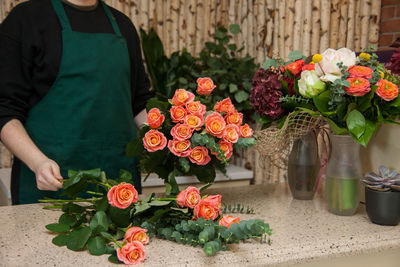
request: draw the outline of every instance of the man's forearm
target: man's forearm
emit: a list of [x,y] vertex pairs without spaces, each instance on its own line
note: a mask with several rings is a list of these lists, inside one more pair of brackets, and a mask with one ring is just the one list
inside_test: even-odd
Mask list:
[[143,109],[142,111],[135,116],[134,121],[137,128],[140,129],[144,126],[142,125],[147,122],[147,114],[146,109]]
[[40,164],[48,159],[39,149],[34,143],[27,133],[22,123],[18,119],[13,119],[4,125],[1,131],[1,140],[5,145],[12,153],[26,164],[32,171],[36,171],[36,169]]

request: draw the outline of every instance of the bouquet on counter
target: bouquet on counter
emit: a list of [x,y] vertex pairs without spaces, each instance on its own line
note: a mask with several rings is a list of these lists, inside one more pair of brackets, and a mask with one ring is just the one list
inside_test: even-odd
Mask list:
[[335,134],[350,134],[355,141],[366,147],[370,139],[382,123],[392,123],[399,124],[397,120],[400,114],[400,98],[398,97],[400,80],[398,76],[385,69],[384,65],[378,62],[376,54],[367,51],[356,57],[354,52],[346,48],[336,50],[328,49],[321,54],[316,54],[309,58],[304,57],[299,51],[293,51],[289,56],[289,61],[285,62],[281,59],[270,59],[265,62],[263,68],[258,71],[253,80],[253,88],[251,98],[252,106],[260,116],[260,120],[266,129],[273,122],[277,120],[280,128],[284,125],[291,125],[290,119],[300,113],[322,118],[328,123]]
[[175,177],[182,175],[196,175],[199,181],[206,183],[213,183],[217,169],[226,174],[225,168],[236,147],[250,147],[255,144],[255,140],[252,136],[253,132],[249,125],[243,122],[243,114],[237,111],[229,98],[224,99],[216,103],[212,103],[210,96],[216,87],[210,78],[205,77],[197,79],[197,96],[184,89],[177,89],[172,99],[167,102],[157,98],[151,99],[147,105],[148,116],[147,123],[141,130],[138,139],[131,142],[127,147],[127,156],[132,157],[141,156],[140,164],[142,172],[149,174],[156,173],[160,178],[165,180],[167,194],[177,194],[179,191]]
[[[239,217],[234,217],[221,214],[221,195],[200,195],[203,189],[190,186],[177,195],[164,198],[156,198],[154,193],[142,200],[138,199],[138,193],[132,184],[126,182],[130,177],[126,171],[122,171],[120,176],[117,180],[108,179],[105,173],[98,169],[85,171],[69,171],[69,179],[64,180],[63,187],[64,193],[72,198],[68,200],[46,199],[40,201],[54,204],[45,208],[57,208],[63,211],[58,222],[46,225],[47,229],[57,234],[52,241],[56,246],[65,246],[69,249],[79,251],[87,248],[92,255],[110,254],[109,261],[116,263],[135,264],[143,262],[146,256],[145,246],[149,243],[149,239],[154,236],[182,244],[202,247],[207,256],[211,256],[221,250],[229,249],[228,244],[259,237],[261,243],[270,243],[269,236],[273,232],[264,221],[256,219],[241,221]],[[76,196],[81,192],[85,192],[94,196],[92,198],[83,199]],[[96,185],[96,191],[90,191],[88,185]]]

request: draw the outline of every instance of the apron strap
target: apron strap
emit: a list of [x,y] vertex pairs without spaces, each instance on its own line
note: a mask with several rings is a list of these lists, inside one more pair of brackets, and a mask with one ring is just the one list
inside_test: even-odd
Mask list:
[[52,4],[55,11],[58,17],[63,30],[71,31],[71,27],[63,6],[61,0],[52,0]]
[[122,37],[122,35],[120,31],[119,26],[117,24],[115,16],[111,13],[111,11],[107,5],[102,1],[100,0],[100,1],[102,4],[106,14],[108,17],[112,25],[113,29],[115,33],[118,37]]

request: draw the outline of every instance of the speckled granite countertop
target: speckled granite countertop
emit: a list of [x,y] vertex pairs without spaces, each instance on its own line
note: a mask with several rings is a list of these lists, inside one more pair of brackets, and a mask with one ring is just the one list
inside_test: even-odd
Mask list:
[[[312,201],[305,201],[293,200],[286,185],[262,185],[214,190],[209,188],[208,193],[222,193],[224,203],[235,203],[240,202],[255,209],[256,215],[243,215],[241,219],[250,218],[261,218],[268,222],[274,231],[271,245],[261,244],[256,241],[250,241],[232,246],[230,251],[219,252],[215,257],[206,257],[201,249],[177,244],[168,241],[153,239],[147,247],[147,258],[144,266],[282,266],[293,265],[306,262],[349,255],[357,255],[383,251],[400,248],[400,226],[392,227],[375,225],[370,222],[365,212],[365,207],[361,205],[356,215],[349,217],[342,217],[328,213],[323,199],[319,195]],[[97,257],[89,255],[87,251],[77,252],[70,251],[64,247],[57,247],[50,242],[54,235],[46,230],[44,226],[57,221],[60,213],[56,211],[42,210],[43,204],[35,204],[7,207],[0,207],[0,266],[118,266],[108,262],[106,255]]]

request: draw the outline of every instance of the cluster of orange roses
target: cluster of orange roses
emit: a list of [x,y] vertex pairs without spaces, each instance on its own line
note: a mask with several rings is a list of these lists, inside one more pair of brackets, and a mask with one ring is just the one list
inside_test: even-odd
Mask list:
[[[350,87],[345,88],[347,94],[354,96],[363,96],[371,91],[371,85],[369,81],[372,77],[373,70],[368,67],[355,65],[348,69],[349,74],[350,72],[350,77],[346,80],[350,82]],[[397,85],[387,80],[382,78],[376,84],[378,87],[375,92],[377,95],[386,101],[391,101],[397,97],[399,93],[399,89]]]
[[[193,210],[193,220],[197,220],[201,217],[207,220],[215,220],[221,215],[221,195],[213,195],[202,198],[199,191],[196,187],[190,186],[188,188],[180,192],[176,199],[176,204],[183,208],[186,207]],[[122,245],[118,243],[117,254],[118,259],[128,265],[142,263],[145,259],[146,254],[144,248],[149,242],[149,238],[147,234],[147,230],[139,227],[129,227],[125,233]],[[138,193],[133,185],[126,183],[120,183],[120,184],[112,187],[107,194],[108,201],[111,206],[121,209],[126,209],[138,201]],[[219,220],[219,224],[228,228],[234,223],[240,223],[240,218],[225,215]]]
[[[193,219],[196,220],[201,217],[207,220],[213,220],[217,219],[221,212],[220,208],[221,206],[221,195],[213,195],[202,198],[199,191],[196,187],[190,186],[188,188],[180,192],[176,199],[177,204],[182,208],[186,207],[192,209],[194,214]],[[240,223],[240,218],[225,215],[219,220],[219,224],[228,228],[234,223]]]
[[[190,139],[195,131],[200,131],[204,129],[209,134],[218,138],[218,143],[226,159],[231,158],[233,151],[233,144],[237,142],[239,138],[250,138],[254,131],[246,124],[242,125],[243,121],[243,114],[237,111],[229,98],[227,98],[215,104],[214,111],[207,112],[206,107],[199,101],[195,101],[195,95],[192,93],[183,89],[177,89],[171,101],[173,105],[169,111],[170,117],[174,125],[170,131],[172,139],[168,141],[164,134],[157,129],[161,127],[165,120],[165,115],[157,108],[149,109],[147,120],[148,124],[152,129],[147,132],[143,139],[144,146],[147,151],[152,152],[162,150],[167,146],[170,151],[175,155],[179,157],[188,157],[191,162],[198,165],[205,165],[209,163],[211,159],[208,149],[203,146],[197,146],[192,149]],[[205,77],[197,79],[197,94],[209,96],[216,86],[210,78]],[[210,151],[213,155],[217,156],[217,152]]]

